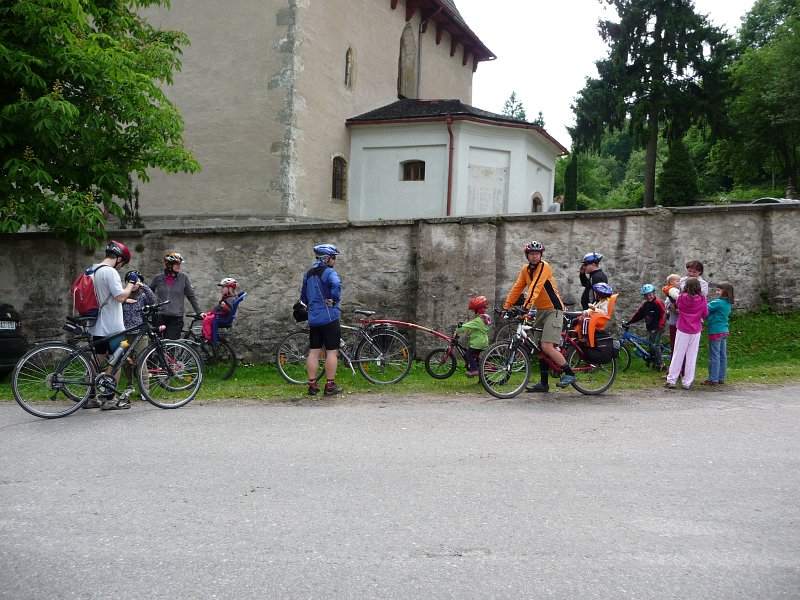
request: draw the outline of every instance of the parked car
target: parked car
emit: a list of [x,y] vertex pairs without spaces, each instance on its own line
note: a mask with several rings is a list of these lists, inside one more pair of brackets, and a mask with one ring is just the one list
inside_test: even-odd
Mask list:
[[0,303],[0,380],[12,371],[18,360],[27,350],[27,341],[23,334],[22,322],[19,312],[14,309],[13,305],[5,303]]
[[767,197],[763,197],[752,201],[751,204],[761,204],[784,203],[800,203],[800,200],[793,199],[779,198]]

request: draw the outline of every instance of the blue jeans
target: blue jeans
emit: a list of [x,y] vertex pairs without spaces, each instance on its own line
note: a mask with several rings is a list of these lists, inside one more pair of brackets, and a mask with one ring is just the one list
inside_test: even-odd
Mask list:
[[724,382],[726,378],[727,364],[727,336],[722,337],[714,340],[709,340],[709,373],[708,380],[715,382]]

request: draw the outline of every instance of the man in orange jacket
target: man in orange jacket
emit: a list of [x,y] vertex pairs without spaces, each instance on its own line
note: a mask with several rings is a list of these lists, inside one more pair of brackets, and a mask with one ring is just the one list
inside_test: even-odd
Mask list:
[[[527,263],[523,267],[504,304],[504,309],[508,310],[527,286],[528,292],[523,308],[530,312],[535,309],[537,314],[531,326],[542,331],[534,331],[534,340],[539,341],[543,353],[561,368],[563,374],[556,387],[566,387],[576,380],[575,375],[558,349],[562,332],[564,306],[557,289],[550,264],[542,259],[544,245],[537,241],[532,241],[524,247]],[[550,365],[543,359],[539,359],[541,382],[527,387],[527,392],[549,392],[548,375]]]

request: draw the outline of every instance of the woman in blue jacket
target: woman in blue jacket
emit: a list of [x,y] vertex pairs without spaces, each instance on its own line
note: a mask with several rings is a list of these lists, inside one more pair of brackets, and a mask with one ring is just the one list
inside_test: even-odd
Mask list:
[[308,395],[316,395],[319,391],[317,376],[320,354],[323,347],[326,351],[325,364],[326,383],[324,387],[324,396],[341,394],[343,390],[335,385],[335,376],[338,365],[338,352],[341,336],[339,303],[341,296],[341,281],[338,274],[334,268],[339,251],[333,244],[322,244],[314,247],[316,261],[313,267],[304,274],[300,300],[307,305],[310,334],[310,349],[306,364],[309,380]]

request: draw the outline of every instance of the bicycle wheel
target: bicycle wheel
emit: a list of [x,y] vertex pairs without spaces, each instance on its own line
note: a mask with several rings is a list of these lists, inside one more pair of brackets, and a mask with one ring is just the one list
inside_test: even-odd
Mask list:
[[235,371],[236,367],[236,354],[229,344],[225,341],[220,339],[216,344],[208,342],[200,346],[199,352],[203,362],[203,372],[205,380],[221,381],[229,379]]
[[526,351],[516,347],[516,341],[499,341],[489,347],[482,355],[479,368],[479,375],[481,383],[486,391],[497,398],[512,398],[521,393],[529,381],[531,373],[530,359]]
[[183,407],[197,395],[202,382],[202,361],[197,351],[184,342],[172,340],[163,340],[163,347],[154,343],[144,350],[137,362],[137,379],[141,395],[149,402],[158,407],[167,409]]
[[451,349],[447,348],[440,348],[430,351],[425,359],[425,368],[429,375],[436,379],[446,379],[453,375],[457,368],[457,359]]
[[618,359],[617,358],[619,368],[621,372],[627,371],[631,364],[632,359],[631,352],[629,348],[629,343],[622,341],[620,343],[620,353]]
[[577,380],[571,385],[580,392],[589,395],[597,395],[602,393],[611,387],[616,377],[617,371],[617,358],[606,364],[593,364],[586,361],[577,350],[574,346],[568,350],[566,358],[570,367],[574,372]]
[[35,416],[45,418],[59,418],[70,414],[80,409],[89,398],[93,377],[92,367],[88,358],[82,355],[72,356],[75,348],[65,344],[56,343],[37,346],[24,355],[15,366],[12,377],[12,390],[16,401],[24,410]]
[[383,331],[372,336],[372,340],[362,339],[357,348],[355,355],[359,370],[365,379],[375,384],[392,384],[400,381],[409,373],[412,358],[410,347],[405,337],[395,331]]
[[494,338],[494,342],[509,341],[513,337],[517,330],[517,325],[516,321],[511,323],[507,323],[501,326],[497,331]]
[[[280,343],[276,352],[276,364],[281,375],[287,382],[298,385],[307,385],[309,380],[306,365],[306,361],[309,351],[309,331],[297,331],[286,336]],[[320,355],[317,379],[324,370],[324,350]]]

